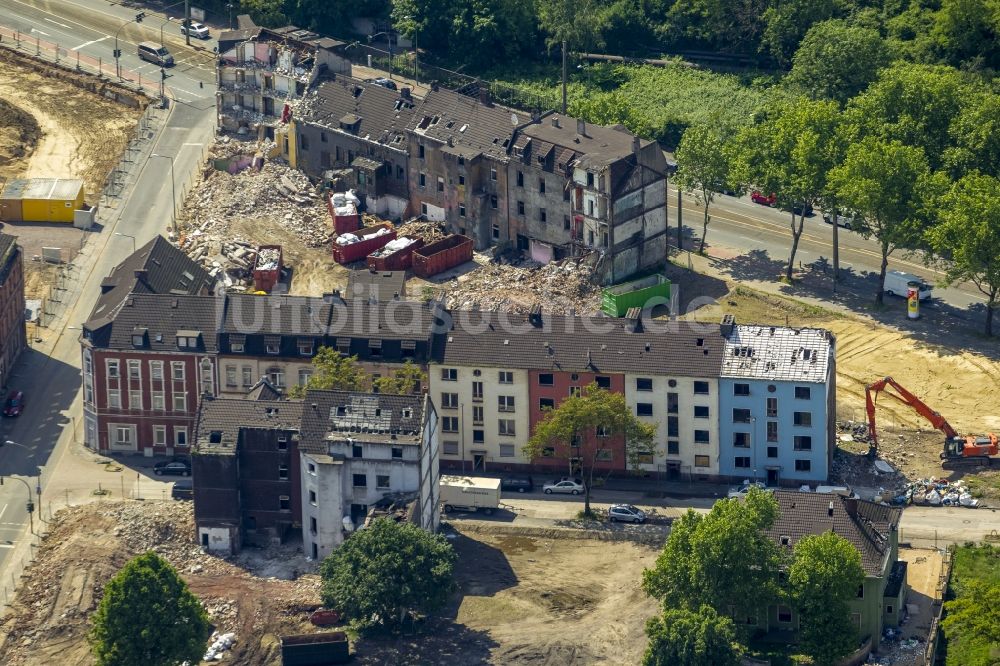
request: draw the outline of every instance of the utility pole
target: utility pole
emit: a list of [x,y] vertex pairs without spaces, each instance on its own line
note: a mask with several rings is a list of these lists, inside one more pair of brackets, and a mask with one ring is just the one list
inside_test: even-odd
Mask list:
[[835,209],[833,213],[832,236],[832,242],[833,246],[832,250],[833,272],[833,290],[836,294],[839,278],[839,242],[838,238],[839,212]]
[[563,39],[561,44],[562,52],[562,106],[561,108],[563,116],[567,114],[567,52],[567,41]]
[[190,11],[189,0],[185,0],[184,5],[184,15],[185,37],[186,45],[190,47]]
[[682,229],[683,231],[682,214],[682,191],[680,186],[678,184],[677,191],[677,217],[678,251],[680,252],[683,248],[683,236]]

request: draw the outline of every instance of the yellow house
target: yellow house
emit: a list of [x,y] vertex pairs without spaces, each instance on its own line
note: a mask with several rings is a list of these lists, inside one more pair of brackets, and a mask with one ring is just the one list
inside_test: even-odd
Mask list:
[[32,178],[11,180],[6,185],[0,195],[0,220],[10,222],[74,222],[74,211],[84,208],[84,185],[82,180],[68,179]]

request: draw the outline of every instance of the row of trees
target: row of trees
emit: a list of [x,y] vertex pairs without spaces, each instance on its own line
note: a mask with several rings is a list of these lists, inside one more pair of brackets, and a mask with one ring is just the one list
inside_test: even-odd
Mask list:
[[733,622],[732,616],[762,616],[770,606],[779,603],[792,607],[799,616],[799,648],[819,666],[833,664],[858,646],[858,630],[850,621],[849,603],[865,579],[859,552],[852,544],[833,532],[801,538],[789,553],[765,534],[778,517],[778,504],[771,493],[753,488],[744,500],[730,499],[718,501],[707,516],[690,510],[674,523],[666,543],[654,566],[644,572],[643,589],[662,603],[663,613],[647,622],[647,634],[650,640],[643,663],[648,666],[683,664],[691,666],[726,666],[738,664],[749,636],[746,624]]
[[[812,27],[832,21],[869,30],[897,56],[924,63],[943,63],[979,69],[1000,67],[997,10],[992,0],[943,0],[938,3],[870,3],[863,0],[736,0],[582,0],[570,3],[565,0],[366,0],[359,3],[323,2],[316,0],[243,0],[239,7],[263,24],[278,25],[289,21],[345,37],[344,25],[353,15],[394,19],[397,29],[411,35],[419,32],[421,43],[439,57],[492,69],[511,60],[535,59],[543,53],[546,41],[557,45],[567,38],[567,25],[572,25],[570,47],[576,50],[604,48],[613,53],[647,55],[680,50],[706,50],[749,55],[788,68]],[[226,15],[226,3],[222,0],[207,0],[209,9]],[[572,5],[573,12],[562,11]]]
[[[991,336],[994,313],[1000,303],[1000,184],[995,175],[1000,159],[1000,95],[978,89],[970,77],[949,67],[898,65],[884,69],[864,92],[851,98],[844,106],[819,84],[825,77],[801,75],[801,79],[814,81],[813,96],[797,96],[774,103],[751,124],[738,128],[711,122],[686,129],[677,152],[677,182],[704,203],[702,249],[710,220],[710,206],[717,192],[753,188],[776,195],[776,205],[790,212],[791,250],[784,277],[790,282],[807,209],[818,205],[829,215],[853,215],[852,228],[880,244],[881,264],[876,304],[881,304],[888,258],[898,250],[921,250],[928,262],[944,267],[947,282],[970,281],[987,297],[986,333]],[[839,279],[837,224],[832,225],[834,280]]]

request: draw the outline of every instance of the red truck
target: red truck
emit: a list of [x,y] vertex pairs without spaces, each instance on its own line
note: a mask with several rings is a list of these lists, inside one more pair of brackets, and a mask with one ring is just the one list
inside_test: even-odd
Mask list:
[[423,278],[428,278],[473,259],[473,239],[456,233],[429,244],[413,252],[413,264],[412,268],[414,275]]
[[361,225],[361,220],[357,210],[358,198],[351,192],[335,192],[330,194],[327,200],[328,208],[333,224],[334,230],[337,235],[357,231]]
[[254,290],[270,293],[276,284],[280,281],[283,265],[282,245],[265,245],[258,248],[254,264],[253,272]]
[[383,247],[391,241],[396,239],[397,234],[391,223],[385,222],[376,225],[363,228],[356,231],[343,234],[334,239],[332,250],[333,259],[339,264],[347,264],[363,259],[376,250]]
[[370,269],[378,271],[401,271],[409,269],[412,263],[412,256],[414,251],[424,246],[424,241],[420,238],[414,238],[400,237],[369,255],[367,259],[367,264]]

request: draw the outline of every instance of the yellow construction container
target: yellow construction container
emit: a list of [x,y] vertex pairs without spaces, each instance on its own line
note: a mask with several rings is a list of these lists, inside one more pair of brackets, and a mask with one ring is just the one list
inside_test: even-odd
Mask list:
[[72,224],[74,220],[74,211],[84,208],[84,185],[82,180],[68,179],[34,178],[10,180],[0,194],[0,220],[10,222],[63,222]]

